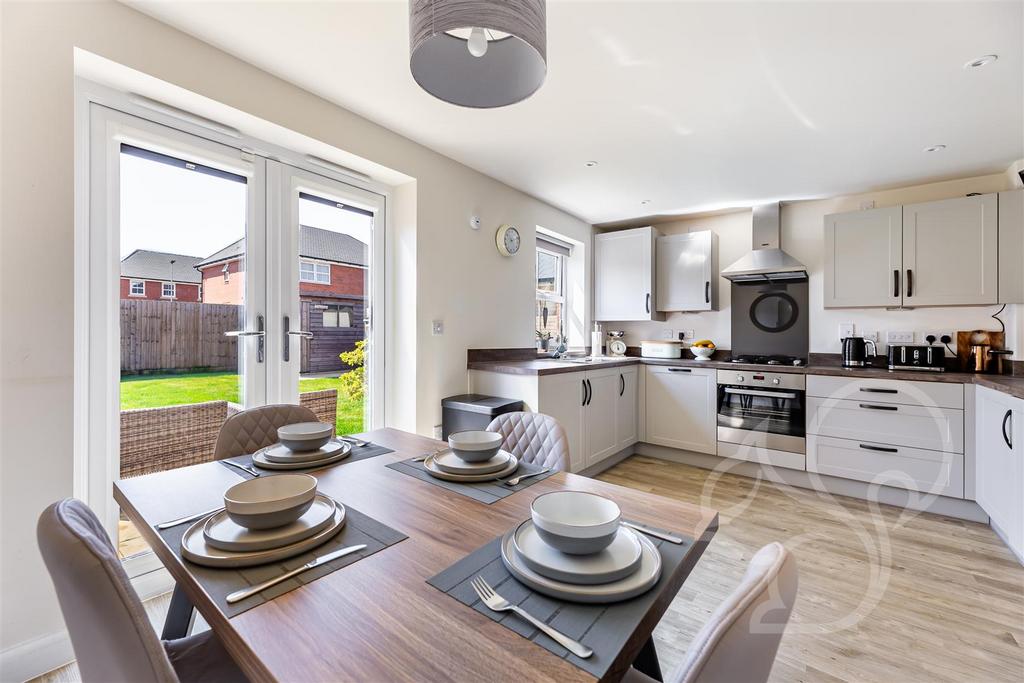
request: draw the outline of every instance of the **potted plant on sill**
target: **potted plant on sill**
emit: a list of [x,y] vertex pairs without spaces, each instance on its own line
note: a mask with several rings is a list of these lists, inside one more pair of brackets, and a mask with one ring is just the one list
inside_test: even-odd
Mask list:
[[537,345],[540,350],[545,352],[548,351],[550,341],[551,337],[551,333],[547,331],[536,330],[537,341]]

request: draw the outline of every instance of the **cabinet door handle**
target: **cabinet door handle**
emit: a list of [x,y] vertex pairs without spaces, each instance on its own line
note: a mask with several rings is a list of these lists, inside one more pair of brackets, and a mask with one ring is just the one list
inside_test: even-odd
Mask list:
[[859,407],[866,409],[882,410],[891,411],[897,411],[899,406],[889,406],[877,405],[861,403]]
[[589,406],[592,400],[593,396],[593,390],[591,382],[588,378],[586,381],[588,390],[587,405]]
[[906,295],[908,298],[913,296],[913,274],[911,269],[907,269],[906,274]]
[[688,373],[692,372],[692,369],[688,368],[676,367],[670,367],[666,369],[670,372],[684,372]]
[[621,398],[624,394],[625,388],[625,382],[623,374],[620,373],[620,391],[619,395]]
[[893,389],[864,387],[863,387],[858,391],[869,393],[897,394],[899,390]]
[[581,380],[582,397],[581,402],[581,406],[586,406],[587,400],[587,390],[586,379]]
[[710,281],[706,281],[705,286],[705,302],[709,304],[710,302]]
[[899,274],[900,274],[898,269],[894,269],[893,274],[893,297],[898,299],[899,295]]
[[1010,422],[1012,415],[1012,410],[1007,410],[1003,418],[1001,426],[1002,437],[1008,448],[1013,449],[1012,436],[1007,430],[1008,422],[1011,429],[1012,429],[1012,422]]
[[892,453],[897,453],[899,452],[897,448],[893,448],[887,447],[877,446],[866,444],[859,444],[859,447],[862,449],[881,452]]
[[650,293],[647,293],[646,296],[645,305],[645,309],[648,314],[651,312],[650,305],[650,301],[651,297]]

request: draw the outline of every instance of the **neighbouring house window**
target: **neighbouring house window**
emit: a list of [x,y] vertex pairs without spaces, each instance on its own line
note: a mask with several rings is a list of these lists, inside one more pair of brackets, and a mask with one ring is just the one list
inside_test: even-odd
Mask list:
[[130,295],[135,296],[145,296],[145,285],[144,281],[140,280],[130,280]]
[[222,270],[224,283],[227,284],[230,280],[230,272],[229,265],[225,264]]
[[330,284],[330,265],[326,263],[322,263],[310,261],[300,261],[300,281],[307,282],[325,284]]
[[324,307],[322,324],[324,328],[344,328],[351,327],[351,309],[349,308],[337,305],[326,305]]
[[535,329],[540,333],[550,335],[551,340],[565,334],[566,320],[565,272],[568,249],[538,237],[537,243],[536,278],[536,314]]
[[176,292],[176,283],[162,283],[162,297],[167,298],[175,298]]

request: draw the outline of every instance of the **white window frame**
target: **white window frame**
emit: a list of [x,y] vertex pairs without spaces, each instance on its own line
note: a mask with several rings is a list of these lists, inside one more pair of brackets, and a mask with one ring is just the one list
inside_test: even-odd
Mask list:
[[[145,289],[145,285],[146,281],[137,279],[129,279],[129,297],[144,297],[146,294]],[[141,286],[142,292],[135,292],[134,289],[137,284]]]
[[[540,254],[546,254],[558,258],[557,284],[555,293],[536,289],[536,300],[562,304],[559,329],[567,334],[568,313],[567,308],[567,297],[565,296],[566,266],[567,257],[563,254],[537,246],[535,260],[535,282],[539,274],[537,270]],[[534,319],[536,325],[536,315]]]
[[[176,299],[176,289],[177,283],[171,282],[161,282],[161,298],[168,299]],[[167,294],[167,288],[170,287],[170,294]]]
[[[331,264],[327,262],[310,259],[300,259],[299,275],[300,281],[314,284],[331,285]],[[303,275],[302,267],[309,264],[313,269],[313,278],[311,279]],[[326,271],[326,280],[318,279],[322,268]]]

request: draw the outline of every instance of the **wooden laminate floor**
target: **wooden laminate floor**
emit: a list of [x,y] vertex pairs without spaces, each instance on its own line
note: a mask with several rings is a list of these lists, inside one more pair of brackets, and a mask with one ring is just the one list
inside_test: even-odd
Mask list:
[[[927,514],[919,514],[848,498],[822,496],[809,491],[635,455],[598,477],[603,480],[720,510],[720,530],[654,634],[666,676],[681,662],[689,643],[711,612],[739,581],[753,552],[768,542],[780,540],[797,555],[800,574],[799,597],[772,673],[771,681],[983,682],[1024,680],[1024,570],[988,526]],[[39,683],[70,683],[79,679],[73,664],[40,678]],[[163,595],[147,602],[147,611],[154,623],[161,624],[169,599]]]

